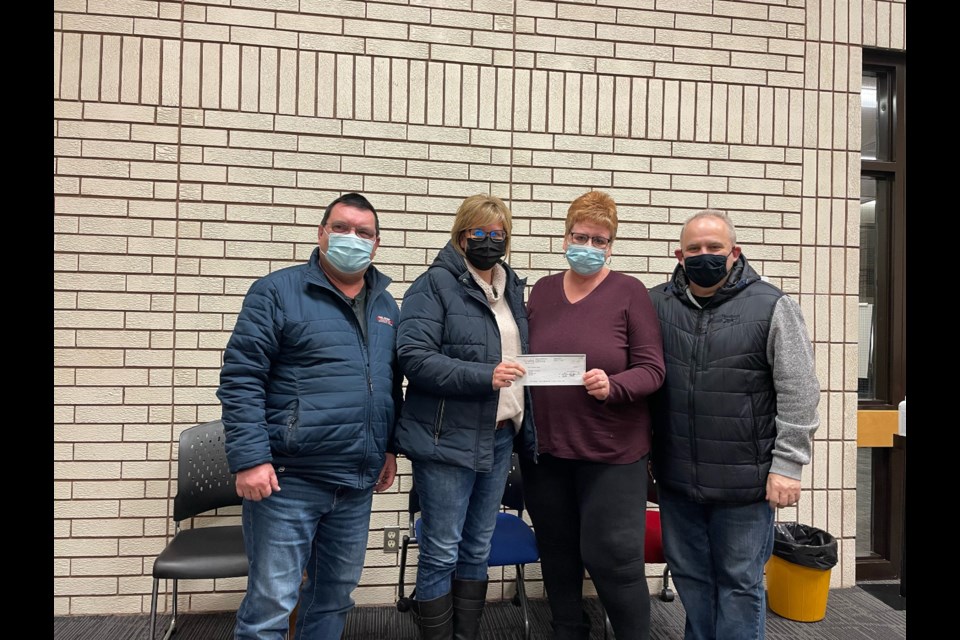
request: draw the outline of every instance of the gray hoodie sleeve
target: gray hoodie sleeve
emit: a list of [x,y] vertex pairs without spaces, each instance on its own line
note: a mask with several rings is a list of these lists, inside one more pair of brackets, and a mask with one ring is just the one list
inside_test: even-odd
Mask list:
[[776,437],[770,472],[799,480],[802,472],[802,467],[810,462],[813,435],[819,425],[818,405],[820,396],[820,386],[816,376],[813,350],[799,306],[791,297],[784,295],[779,300],[773,313],[767,346],[767,357],[772,366],[774,387],[777,395]]

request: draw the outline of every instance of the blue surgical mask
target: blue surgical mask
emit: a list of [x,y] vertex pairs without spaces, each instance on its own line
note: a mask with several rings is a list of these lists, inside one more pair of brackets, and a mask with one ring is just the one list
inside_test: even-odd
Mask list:
[[329,241],[327,250],[324,254],[335,269],[344,274],[354,274],[362,271],[370,265],[372,252],[374,247],[374,241],[361,238],[352,233],[338,234],[328,233]]
[[568,245],[565,256],[572,270],[580,275],[587,276],[595,274],[603,267],[606,260],[606,251],[589,246],[583,245]]

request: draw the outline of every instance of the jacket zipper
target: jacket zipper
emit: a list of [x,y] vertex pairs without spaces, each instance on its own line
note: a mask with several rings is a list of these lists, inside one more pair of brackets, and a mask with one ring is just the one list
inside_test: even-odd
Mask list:
[[[352,309],[348,310],[354,322],[359,345],[363,357],[369,397],[364,409],[364,418],[365,434],[369,436],[371,431],[370,418],[372,399],[374,392],[370,367],[370,361],[369,346],[364,340],[362,328]],[[358,476],[358,482],[357,486],[361,486],[366,469],[366,462],[371,438],[365,436],[362,461]],[[368,331],[370,325],[369,321],[377,293],[367,299],[366,309],[368,324]]]
[[[472,276],[468,273],[461,278],[462,283],[467,289],[467,294],[480,301],[485,309],[490,315],[493,321],[493,325],[497,332],[499,337],[499,327],[496,322],[496,317],[486,297],[477,285],[472,286]],[[474,449],[474,469],[478,468],[480,456],[480,445],[482,430],[477,428]],[[491,460],[493,451],[495,447],[491,447]],[[506,286],[505,284],[504,296],[506,296]],[[496,420],[494,420],[494,427],[496,424]],[[436,433],[438,438],[439,432]]]
[[691,453],[691,473],[692,477],[691,488],[695,491],[699,485],[698,478],[698,457],[696,431],[695,402],[696,389],[695,387],[696,375],[702,364],[703,355],[702,351],[704,347],[706,330],[706,314],[702,309],[698,312],[696,328],[696,336],[690,369],[690,393],[688,397],[688,407],[689,423],[691,435],[690,439]]

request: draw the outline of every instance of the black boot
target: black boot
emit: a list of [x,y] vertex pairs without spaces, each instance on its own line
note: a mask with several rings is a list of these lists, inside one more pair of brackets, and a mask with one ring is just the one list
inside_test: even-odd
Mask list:
[[421,630],[421,640],[451,640],[453,632],[453,594],[449,593],[434,599],[426,601],[412,600],[411,607],[418,625]]
[[488,580],[468,580],[454,579],[452,591],[453,595],[454,619],[453,624],[454,640],[477,640],[479,633],[480,619],[484,608],[488,584]]

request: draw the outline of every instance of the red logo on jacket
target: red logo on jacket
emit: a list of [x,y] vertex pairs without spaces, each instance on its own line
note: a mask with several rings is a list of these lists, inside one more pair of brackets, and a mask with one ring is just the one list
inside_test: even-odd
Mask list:
[[377,321],[381,323],[386,324],[392,327],[394,326],[394,322],[391,318],[380,315],[378,315],[376,319]]

